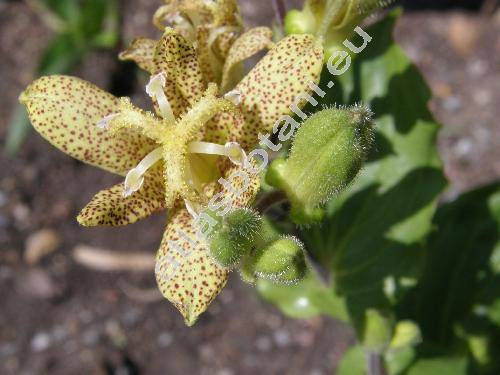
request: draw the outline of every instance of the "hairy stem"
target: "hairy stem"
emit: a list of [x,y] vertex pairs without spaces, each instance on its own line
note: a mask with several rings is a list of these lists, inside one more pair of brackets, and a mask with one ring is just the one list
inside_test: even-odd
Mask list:
[[327,33],[328,29],[334,18],[342,7],[345,5],[346,0],[328,0],[324,14],[323,19],[317,31],[316,36],[320,37],[324,37]]
[[287,198],[285,193],[281,191],[276,191],[271,193],[270,193],[261,198],[257,203],[255,207],[261,214],[263,214],[269,209],[273,206],[287,201]]

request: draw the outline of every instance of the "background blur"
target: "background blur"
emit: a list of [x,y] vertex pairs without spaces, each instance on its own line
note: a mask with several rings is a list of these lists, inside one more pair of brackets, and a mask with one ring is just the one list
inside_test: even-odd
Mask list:
[[[119,178],[84,165],[64,155],[32,131],[14,159],[0,155],[0,374],[81,374],[254,374],[331,374],[343,353],[355,340],[349,327],[326,318],[299,321],[283,317],[276,308],[263,302],[252,288],[243,284],[237,276],[231,278],[227,287],[193,328],[185,327],[180,316],[169,303],[158,296],[152,270],[144,270],[159,244],[165,219],[163,214],[125,228],[86,229],[78,226],[75,216],[97,191],[118,182]],[[447,176],[453,184],[447,195],[452,195],[500,178],[500,12],[495,1],[404,1],[405,11],[395,36],[427,78],[435,97],[430,106],[443,126],[439,142]],[[0,1],[0,139],[3,145],[18,95],[32,80],[39,59],[53,33],[40,13],[24,1]],[[147,77],[137,73],[132,65],[118,62],[116,55],[135,36],[160,37],[150,20],[161,0],[120,0],[119,4],[121,37],[116,48],[89,53],[72,73],[120,95],[132,96],[134,103],[148,105],[143,90]],[[247,25],[268,24],[274,19],[270,0],[240,0]],[[74,255],[74,249],[89,251],[101,248],[115,252],[113,257],[95,259],[95,267],[83,266]],[[121,272],[104,272],[94,269],[101,264],[124,267]],[[136,253],[143,254],[146,264],[134,261]]]

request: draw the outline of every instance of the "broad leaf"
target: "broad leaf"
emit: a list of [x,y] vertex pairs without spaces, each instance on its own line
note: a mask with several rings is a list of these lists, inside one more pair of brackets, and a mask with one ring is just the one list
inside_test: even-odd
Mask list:
[[[318,226],[302,229],[300,235],[314,258],[329,269],[333,278],[332,292],[345,299],[351,320],[355,322],[358,328],[362,328],[365,309],[371,308],[386,308],[397,301],[405,290],[416,283],[424,253],[421,244],[432,229],[432,218],[436,209],[437,199],[446,186],[436,146],[436,138],[439,127],[426,107],[431,94],[421,75],[402,50],[392,39],[392,32],[399,12],[393,12],[367,30],[373,39],[362,53],[354,58],[352,65],[331,90],[327,83],[334,80],[325,67],[323,72],[321,86],[328,93],[321,105],[350,104],[361,101],[371,107],[375,115],[376,129],[376,146],[365,167],[353,184],[343,193],[331,201],[327,208],[327,220]],[[353,37],[352,42],[356,45],[362,44]]]

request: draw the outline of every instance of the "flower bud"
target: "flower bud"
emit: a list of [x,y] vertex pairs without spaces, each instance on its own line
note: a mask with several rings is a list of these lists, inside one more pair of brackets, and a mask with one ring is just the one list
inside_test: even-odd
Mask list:
[[209,253],[216,263],[223,267],[230,268],[234,268],[241,260],[246,255],[250,252],[256,235],[261,225],[261,219],[259,215],[253,211],[248,209],[239,209],[225,215],[217,226],[209,236]]
[[336,108],[326,109],[315,114],[305,121],[297,132],[289,157],[285,160],[279,159],[272,163],[266,175],[266,182],[284,191],[292,205],[291,215],[295,222],[302,224],[306,224],[320,220],[322,213],[319,207],[341,191],[353,180],[360,170],[373,141],[373,128],[371,120],[371,113],[366,107],[358,106],[347,108]]
[[303,246],[296,238],[289,236],[284,236],[257,250],[252,261],[251,266],[253,273],[256,277],[269,280],[281,284],[294,284],[301,280],[304,276],[306,271],[306,265]]
[[369,309],[365,312],[364,325],[361,332],[362,344],[367,349],[382,354],[389,344],[393,331],[393,320],[391,316],[387,316],[383,314],[378,310],[374,309]]
[[351,36],[355,27],[361,23],[363,19],[392,2],[394,0],[338,0],[334,1],[320,0],[306,0],[302,11],[292,10],[286,15],[284,24],[286,34],[288,35],[297,33],[302,34],[311,34],[323,38],[323,42],[325,50],[325,61],[327,61],[333,52],[342,48],[343,41]]
[[421,342],[422,338],[421,333],[419,326],[412,321],[408,320],[405,320],[398,322],[395,328],[393,336],[390,343],[390,349],[400,349],[408,346],[412,346],[417,344]]

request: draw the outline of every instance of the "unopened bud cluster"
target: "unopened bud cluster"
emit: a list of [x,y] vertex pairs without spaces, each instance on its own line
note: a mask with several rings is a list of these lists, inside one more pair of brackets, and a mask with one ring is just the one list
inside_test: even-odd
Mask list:
[[264,221],[256,212],[248,209],[238,209],[219,219],[219,223],[209,237],[209,252],[213,260],[222,267],[232,269],[239,267],[242,278],[248,282],[254,282],[259,278],[269,280],[279,284],[292,284],[298,282],[304,277],[306,270],[306,264],[303,245],[295,238],[291,236],[283,236],[273,230],[268,222]]

